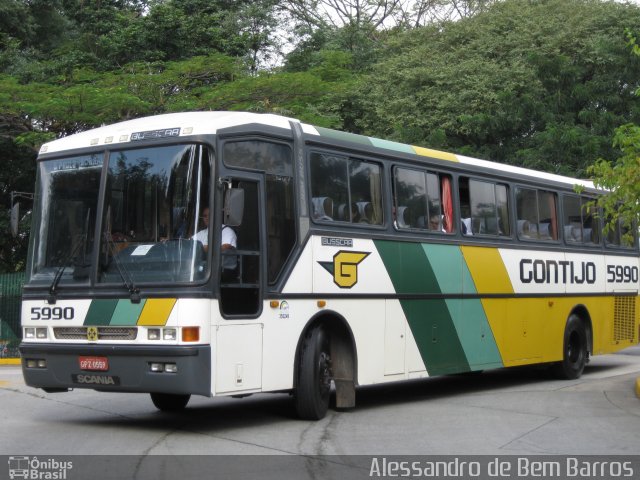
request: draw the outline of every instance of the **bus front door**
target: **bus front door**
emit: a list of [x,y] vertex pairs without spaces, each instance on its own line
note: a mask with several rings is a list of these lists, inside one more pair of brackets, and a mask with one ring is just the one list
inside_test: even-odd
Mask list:
[[219,289],[220,309],[223,319],[216,331],[216,372],[215,381],[217,393],[258,391],[262,385],[262,327],[258,319],[262,310],[263,258],[261,254],[262,244],[263,220],[260,181],[233,178],[232,187],[244,191],[244,206],[241,223],[232,227],[222,225],[222,229],[233,228],[237,243],[236,247],[222,250],[219,265]]

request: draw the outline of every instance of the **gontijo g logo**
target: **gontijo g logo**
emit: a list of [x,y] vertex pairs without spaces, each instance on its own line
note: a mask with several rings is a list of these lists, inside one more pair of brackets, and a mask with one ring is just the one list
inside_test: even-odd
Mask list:
[[358,281],[358,266],[371,252],[357,252],[340,250],[333,256],[333,262],[318,262],[323,268],[333,275],[334,283],[341,288],[352,288]]

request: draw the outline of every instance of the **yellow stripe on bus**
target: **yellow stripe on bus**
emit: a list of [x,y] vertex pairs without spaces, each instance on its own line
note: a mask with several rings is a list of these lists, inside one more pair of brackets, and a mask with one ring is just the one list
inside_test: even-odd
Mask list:
[[564,332],[567,320],[574,309],[579,306],[584,307],[589,313],[593,330],[593,355],[615,352],[620,349],[622,344],[630,346],[636,344],[637,338],[617,342],[613,337],[613,296],[596,297],[555,297],[533,298],[485,298],[481,300],[504,364],[506,367],[536,363],[556,362],[562,360]]
[[149,299],[147,300],[138,320],[137,325],[142,326],[165,326],[177,299],[173,298],[169,298],[167,299]]
[[449,153],[422,147],[415,146],[411,146],[416,154],[429,157],[438,159],[451,161],[458,162],[456,155]]
[[512,294],[514,291],[505,266],[498,249],[494,248],[480,247],[462,246],[461,250],[474,282],[478,294]]

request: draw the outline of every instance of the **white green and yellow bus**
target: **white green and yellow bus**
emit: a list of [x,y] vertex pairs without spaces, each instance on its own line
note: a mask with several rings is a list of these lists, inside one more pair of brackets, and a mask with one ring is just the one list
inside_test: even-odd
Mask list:
[[621,224],[604,234],[602,219],[590,202],[599,194],[589,182],[313,126],[276,115],[233,112],[173,113],[127,121],[47,142],[40,150],[27,274],[23,295],[21,356],[25,383],[52,393],[85,387],[106,392],[147,392],[160,410],[184,409],[191,396],[241,396],[261,392],[292,392],[298,416],[314,420],[325,416],[333,388],[337,408],[354,408],[357,386],[531,364],[549,364],[559,376],[573,380],[581,375],[590,355],[614,352],[638,342],[638,309],[639,263],[637,238],[630,242]]

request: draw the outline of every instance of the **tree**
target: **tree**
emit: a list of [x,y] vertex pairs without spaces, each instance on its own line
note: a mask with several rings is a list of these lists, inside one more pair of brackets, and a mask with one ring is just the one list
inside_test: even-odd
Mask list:
[[11,191],[32,192],[35,175],[35,151],[27,145],[21,144],[15,139],[29,132],[29,125],[19,117],[6,113],[0,115],[0,164],[2,168],[0,172],[0,229],[3,233],[0,237],[0,272],[12,272],[24,270],[28,244],[29,222],[29,216],[21,223],[22,234],[15,238],[9,234],[9,215]]
[[587,166],[599,157],[615,157],[610,140],[615,128],[630,121],[640,121],[640,102],[633,94],[640,77],[639,59],[629,60],[621,34],[626,26],[640,24],[640,10],[637,6],[587,0],[543,0],[539,1],[507,0],[492,5],[485,11],[472,17],[409,31],[392,38],[380,55],[382,59],[363,80],[352,96],[354,116],[344,116],[345,124],[354,125],[358,132],[404,142],[429,146],[563,174],[585,175]]
[[[603,209],[605,217],[608,221],[605,229],[610,230],[619,222],[630,232],[634,225],[638,225],[640,218],[640,125],[629,123],[616,129],[612,145],[623,153],[614,161],[609,161],[601,158],[590,167],[588,171],[597,187],[607,190],[608,194],[598,198],[597,205]],[[640,56],[640,47],[636,36],[631,30],[627,30],[628,44],[634,56]],[[640,87],[636,92],[636,96],[640,96]],[[632,239],[627,237],[627,241]]]

